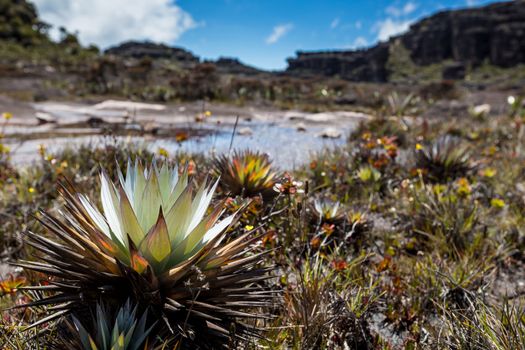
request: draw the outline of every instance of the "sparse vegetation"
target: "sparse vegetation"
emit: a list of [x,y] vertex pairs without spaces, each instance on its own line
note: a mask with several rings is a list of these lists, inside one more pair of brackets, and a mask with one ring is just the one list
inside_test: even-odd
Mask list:
[[[293,169],[291,164],[274,164],[268,155],[247,149],[220,155],[172,153],[160,146],[155,154],[142,145],[121,143],[111,138],[122,123],[104,131],[110,135],[101,146],[90,144],[51,152],[40,144],[37,159],[29,166],[14,165],[4,132],[14,116],[6,111],[0,119],[0,350],[74,349],[106,350],[215,349],[434,349],[525,350],[525,118],[523,66],[496,68],[487,63],[465,67],[449,61],[418,66],[399,38],[390,43],[386,68],[391,83],[353,83],[342,79],[262,72],[246,67],[243,74],[225,73],[217,63],[193,61],[189,65],[168,58],[126,57],[101,53],[94,47],[82,47],[74,34],[61,30],[62,38],[54,43],[47,35],[48,26],[37,18],[34,7],[24,1],[0,0],[0,74],[32,79],[31,88],[6,88],[5,95],[16,100],[43,100],[57,95],[66,98],[113,96],[143,101],[202,101],[202,110],[194,119],[199,123],[213,115],[205,103],[212,101],[244,105],[255,104],[314,112],[336,109],[368,112],[338,146],[317,152],[304,166]],[[508,89],[513,96],[485,95],[487,85]],[[170,137],[181,143],[192,135],[176,130]],[[443,80],[445,67],[452,76],[466,74],[465,80]],[[485,98],[499,99],[495,107]]]
[[[1,340],[7,349],[61,346],[91,338],[99,345],[101,333],[124,334],[126,327],[135,324],[146,334],[149,348],[172,346],[208,348],[220,344],[230,348],[253,348],[263,346],[274,349],[362,348],[375,349],[449,348],[518,349],[523,340],[522,271],[525,244],[523,188],[522,154],[514,152],[522,141],[514,126],[520,115],[513,112],[472,123],[469,117],[456,121],[452,130],[448,120],[424,120],[415,118],[407,129],[397,118],[381,118],[362,123],[349,138],[346,146],[314,155],[308,165],[298,171],[276,174],[266,156],[248,152],[213,160],[200,156],[163,154],[142,182],[140,165],[130,166],[116,188],[111,184],[128,158],[142,158],[146,163],[155,157],[150,153],[109,143],[103,150],[87,147],[51,155],[42,148],[40,161],[29,170],[18,169],[4,178],[1,197],[3,255],[19,262],[25,269],[1,281],[2,305],[19,307],[4,312]],[[177,164],[189,174],[181,173],[182,184],[202,183],[209,172],[222,176],[215,199],[210,200],[218,215],[232,225],[223,225],[219,240],[204,244],[201,258],[194,261],[190,250],[172,262],[156,253],[174,256],[178,245],[154,239],[166,221],[168,236],[172,226],[166,218],[149,231],[158,212],[141,229],[145,236],[129,231],[128,244],[121,243],[111,227],[107,237],[95,219],[103,214],[114,226],[116,218],[109,219],[111,205],[100,214],[88,213],[75,192],[84,193],[91,199],[101,189],[97,175],[102,167],[107,171],[102,180],[104,197],[118,208],[129,195],[112,189],[131,191],[134,183],[167,183],[169,164]],[[174,202],[179,223],[185,208],[192,208],[188,189]],[[55,182],[66,176],[76,188],[65,186],[60,197]],[[190,283],[170,282],[174,271],[184,272]],[[208,190],[196,192],[195,203],[205,199]],[[239,289],[220,285],[222,279],[239,284]],[[100,319],[107,319],[104,330],[91,326]],[[20,328],[33,325],[41,336],[33,339],[34,327],[22,333]],[[57,209],[65,207],[70,214],[57,218]],[[152,214],[170,203],[150,206]],[[257,315],[259,320],[241,322],[250,315]],[[160,217],[169,217],[170,210],[164,209]],[[140,212],[140,200],[131,206]],[[51,258],[68,255],[68,261]],[[275,275],[264,274],[275,267]]]

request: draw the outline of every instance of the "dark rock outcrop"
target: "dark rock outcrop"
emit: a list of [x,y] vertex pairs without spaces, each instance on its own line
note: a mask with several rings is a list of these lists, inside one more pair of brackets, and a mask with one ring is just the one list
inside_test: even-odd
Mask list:
[[483,7],[453,11],[442,12],[422,20],[411,26],[409,31],[401,37],[403,44],[411,53],[412,60],[417,64],[423,65],[437,63],[448,59],[476,65],[486,61],[498,66],[510,67],[525,62],[525,1],[517,0],[517,1],[498,3]]
[[389,51],[387,44],[383,43],[367,50],[350,51],[312,52],[297,52],[297,58],[289,58],[287,72],[296,75],[307,76],[312,75],[335,76],[348,80],[359,81],[383,82],[387,80],[388,74],[386,67]]
[[163,44],[159,44],[151,42],[128,41],[108,49],[104,52],[109,55],[113,55],[121,57],[141,59],[143,58],[160,59],[170,59],[185,63],[199,63],[199,58],[188,51],[181,48],[168,46]]
[[256,75],[262,73],[262,71],[256,68],[247,65],[241,62],[237,59],[228,57],[220,57],[218,60],[209,62],[212,63],[216,66],[217,72],[225,74],[242,75],[247,76]]
[[466,74],[466,67],[464,64],[455,62],[455,63],[445,65],[443,68],[442,73],[442,78],[445,80],[461,80],[465,78]]
[[[387,64],[391,53],[390,44],[400,41],[409,52],[413,62],[420,66],[449,61],[455,61],[457,66],[476,65],[486,62],[503,67],[511,67],[525,62],[525,0],[516,1],[496,3],[483,7],[441,12],[413,24],[407,33],[391,39],[387,42],[379,44],[369,49],[356,51],[312,52],[298,52],[297,57],[288,59],[287,73],[298,76],[313,75],[334,76],[353,81],[365,81],[380,82],[388,80],[389,73]],[[445,74],[458,78],[465,73],[451,67]]]

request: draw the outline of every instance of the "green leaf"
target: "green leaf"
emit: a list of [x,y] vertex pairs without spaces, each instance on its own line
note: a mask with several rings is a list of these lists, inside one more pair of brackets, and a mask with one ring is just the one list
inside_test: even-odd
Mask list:
[[142,254],[149,258],[153,258],[155,262],[160,262],[166,258],[171,252],[171,248],[169,236],[168,231],[164,217],[161,210],[160,210],[156,224],[151,229],[148,233],[140,246],[140,250]]
[[145,231],[149,230],[155,223],[159,209],[161,205],[161,196],[157,177],[153,169],[149,175],[148,181],[144,190],[142,197],[142,201],[140,205],[140,211],[137,216],[139,218],[142,229]]
[[166,207],[168,203],[170,195],[171,195],[171,181],[170,172],[168,166],[164,163],[159,171],[157,168],[155,168],[159,182],[159,186],[161,191],[162,199],[163,206]]
[[[188,185],[188,173],[186,168],[183,173],[180,177],[176,174],[176,169],[172,170],[174,171],[172,178],[172,185],[174,185],[173,191],[172,191],[170,196],[169,199],[166,204],[166,208],[171,208],[176,202],[179,198],[179,197],[187,187]],[[175,181],[177,181],[175,186],[174,183]]]
[[105,217],[112,232],[125,247],[128,245],[127,238],[122,231],[122,224],[120,216],[118,214],[119,205],[119,201],[114,184],[112,183],[107,174],[103,171],[101,174],[101,199]]
[[145,236],[144,231],[141,226],[127,196],[122,188],[120,188],[120,210],[122,223],[124,231],[131,239],[135,246],[139,246]]
[[134,208],[138,218],[140,219],[141,215],[140,214],[142,210],[142,199],[146,184],[146,179],[144,174],[144,170],[141,164],[137,160],[135,163],[134,171],[132,179],[134,180],[133,185],[134,194],[133,197],[133,208]]
[[166,216],[166,221],[172,246],[174,246],[182,241],[185,237],[186,230],[191,220],[192,200],[192,194],[193,190],[190,184],[179,197],[175,203],[168,212]]

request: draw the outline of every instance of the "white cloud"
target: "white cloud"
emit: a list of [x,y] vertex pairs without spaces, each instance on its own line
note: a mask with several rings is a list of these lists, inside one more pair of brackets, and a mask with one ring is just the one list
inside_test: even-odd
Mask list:
[[477,5],[477,0],[466,0],[466,4],[468,7],[472,7]]
[[340,19],[338,18],[334,18],[336,19],[333,19],[330,25],[331,30],[332,29],[336,29],[334,28],[338,27],[339,23],[340,23]]
[[293,24],[289,23],[287,24],[278,25],[274,27],[272,32],[266,39],[266,43],[271,45],[272,44],[276,43],[278,41],[291,30],[293,29]]
[[417,4],[416,4],[412,2],[407,2],[403,8],[403,13],[404,15],[408,15],[415,11],[417,8]]
[[351,46],[353,48],[362,48],[367,46],[368,44],[368,40],[367,42],[366,38],[360,36],[356,38]]
[[376,25],[376,29],[378,33],[377,40],[383,41],[387,40],[391,37],[402,33],[408,30],[410,26],[413,21],[409,20],[401,21],[395,20],[391,18],[387,18],[387,19],[383,21],[379,21]]
[[402,7],[397,7],[393,5],[389,6],[385,9],[385,12],[389,15],[395,17],[399,17],[408,15],[415,11],[417,7],[417,4],[411,1],[409,1]]
[[356,29],[361,29],[362,27],[362,22],[360,21],[356,21],[355,24]]
[[388,6],[385,10],[386,13],[391,16],[397,17],[401,16],[402,12],[402,10],[392,5],[390,6]]
[[69,31],[74,32],[78,31],[80,41],[84,44],[96,44],[104,48],[130,39],[169,43],[178,39],[184,32],[197,26],[192,16],[170,0],[70,0],[66,1],[44,0],[33,0],[42,19],[55,27],[51,33],[53,38],[58,38],[58,27],[63,26]]

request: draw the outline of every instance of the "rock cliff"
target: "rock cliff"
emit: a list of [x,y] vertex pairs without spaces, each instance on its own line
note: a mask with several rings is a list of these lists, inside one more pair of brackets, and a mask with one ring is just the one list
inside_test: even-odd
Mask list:
[[401,42],[408,51],[413,62],[421,66],[448,61],[454,61],[463,65],[477,65],[484,62],[503,67],[511,67],[525,62],[525,0],[491,4],[483,7],[441,12],[424,19],[412,25],[406,33],[366,50],[325,52],[298,52],[297,57],[288,59],[287,73],[293,75],[312,75],[337,76],[347,80],[380,82],[388,80],[390,71],[387,62],[392,51],[388,48],[395,42]]

